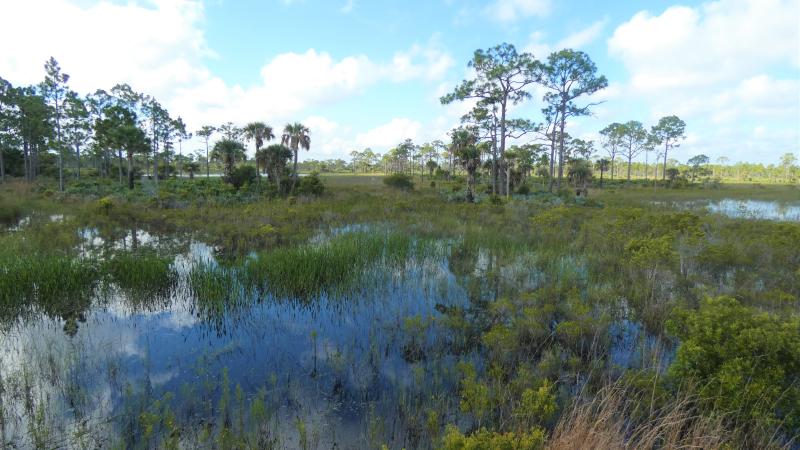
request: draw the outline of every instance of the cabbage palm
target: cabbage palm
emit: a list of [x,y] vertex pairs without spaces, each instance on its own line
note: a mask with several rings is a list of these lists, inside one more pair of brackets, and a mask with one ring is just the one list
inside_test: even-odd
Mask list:
[[291,158],[293,153],[291,149],[281,144],[273,144],[261,150],[266,159],[265,160],[266,164],[265,167],[269,167],[269,171],[268,176],[270,180],[275,182],[277,187],[278,192],[281,192],[282,175],[285,170],[287,161]]
[[603,185],[603,176],[604,172],[608,170],[610,168],[611,162],[609,159],[603,158],[596,161],[595,166],[600,172],[600,187],[604,186]]
[[[256,166],[258,170],[259,162],[266,162],[265,160],[259,158],[259,152],[265,141],[269,141],[275,138],[272,127],[271,127],[263,122],[258,121],[247,124],[243,129],[245,138],[249,141],[254,141],[256,153]],[[266,172],[266,165],[263,170]]]
[[592,170],[588,161],[581,159],[577,159],[570,162],[570,165],[568,171],[568,178],[576,188],[577,194],[587,196],[588,194],[588,190],[587,185],[592,176]]
[[298,155],[299,149],[302,148],[306,150],[310,150],[310,129],[298,121],[292,124],[287,124],[284,129],[281,143],[291,149],[294,155],[293,170],[293,176],[292,189],[293,191],[297,183],[298,171],[297,173]]
[[237,159],[244,159],[245,155],[245,147],[241,142],[231,139],[223,138],[214,145],[212,152],[212,159],[222,162],[224,169],[225,178],[229,180],[233,172],[234,165]]
[[474,202],[474,193],[475,177],[477,170],[480,165],[480,157],[481,151],[477,144],[477,137],[474,132],[463,128],[459,128],[452,131],[451,136],[452,140],[451,147],[451,151],[458,163],[464,167],[468,174],[468,180],[467,201]]

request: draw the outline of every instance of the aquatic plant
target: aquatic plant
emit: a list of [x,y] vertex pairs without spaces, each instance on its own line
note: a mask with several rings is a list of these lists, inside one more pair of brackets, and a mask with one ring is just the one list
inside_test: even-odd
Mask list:
[[380,264],[397,265],[406,261],[412,252],[413,241],[407,236],[393,233],[373,232],[355,232],[335,236],[326,242],[317,245],[311,244],[296,247],[282,248],[260,254],[245,264],[246,278],[251,286],[267,290],[277,296],[287,296],[297,298],[307,298],[325,292],[331,294],[340,294],[354,287],[368,270]]
[[172,264],[172,258],[159,255],[155,249],[141,249],[136,251],[115,253],[104,265],[103,269],[110,279],[114,283],[128,295],[129,299],[138,303],[150,301],[166,296],[177,279],[177,274]]

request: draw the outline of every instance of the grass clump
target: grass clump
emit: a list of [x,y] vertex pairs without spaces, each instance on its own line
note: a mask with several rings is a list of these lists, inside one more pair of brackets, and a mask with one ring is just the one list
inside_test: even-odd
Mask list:
[[104,269],[111,281],[121,288],[131,299],[144,300],[167,295],[177,279],[177,274],[172,264],[172,258],[161,256],[151,249],[145,249],[134,252],[119,252],[106,262]]
[[404,235],[362,232],[345,234],[335,237],[320,245],[305,245],[296,247],[284,248],[261,254],[254,260],[248,263],[246,269],[248,278],[251,284],[259,288],[265,288],[277,296],[288,296],[298,298],[306,298],[325,292],[331,294],[341,293],[353,287],[367,269],[380,263],[389,264],[398,264],[408,259],[412,251],[412,239]]
[[37,307],[51,316],[64,316],[88,307],[92,290],[99,279],[99,272],[95,266],[89,262],[58,255],[32,255],[0,260],[0,307],[3,311],[2,316],[13,317]]

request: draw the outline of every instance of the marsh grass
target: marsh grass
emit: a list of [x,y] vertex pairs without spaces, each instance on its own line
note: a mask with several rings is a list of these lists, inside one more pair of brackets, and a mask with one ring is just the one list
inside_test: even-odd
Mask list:
[[86,308],[90,302],[93,289],[100,278],[100,272],[93,263],[57,255],[39,255],[25,256],[21,255],[15,258],[0,260],[0,304],[6,313],[17,314],[37,306],[46,313],[61,315]]
[[177,281],[177,273],[172,263],[174,258],[159,255],[155,249],[142,249],[134,252],[118,252],[105,262],[103,269],[110,281],[117,285],[129,298],[137,303],[147,302],[154,299],[163,298],[169,295],[171,289]]
[[245,276],[249,284],[255,288],[269,291],[274,295],[303,299],[324,293],[331,295],[342,294],[356,287],[367,271],[378,266],[389,267],[399,267],[412,257],[423,257],[432,250],[431,246],[403,234],[378,232],[355,232],[335,236],[326,242],[279,249],[261,254],[246,263]]

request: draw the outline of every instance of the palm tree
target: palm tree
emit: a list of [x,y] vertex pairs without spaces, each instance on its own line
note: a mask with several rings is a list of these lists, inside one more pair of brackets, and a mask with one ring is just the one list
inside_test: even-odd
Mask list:
[[257,170],[260,166],[262,169],[262,173],[269,176],[268,167],[268,162],[269,158],[268,153],[265,148],[261,148],[256,151],[255,156]]
[[610,160],[605,158],[603,158],[596,161],[595,166],[600,172],[600,186],[602,189],[603,183],[603,176],[604,172],[608,170],[610,168],[610,164],[611,164]]
[[588,195],[587,183],[592,178],[592,171],[590,165],[586,160],[581,159],[577,159],[570,162],[570,166],[568,170],[568,178],[576,188],[576,193],[579,197],[582,193],[584,197]]
[[264,153],[270,170],[268,176],[270,180],[275,182],[277,187],[278,192],[281,192],[282,175],[285,170],[287,161],[291,158],[293,153],[291,149],[281,144],[273,144],[262,150]]
[[295,123],[286,125],[283,132],[281,144],[288,147],[294,152],[292,191],[296,187],[298,175],[297,168],[299,148],[302,148],[306,150],[310,150],[310,131],[306,126],[296,121]]
[[205,139],[206,154],[205,156],[206,162],[206,166],[207,178],[210,177],[209,160],[209,142],[210,138],[215,131],[217,131],[215,127],[206,125],[199,130],[195,134]]
[[226,179],[230,180],[233,170],[234,165],[237,159],[244,159],[245,155],[245,147],[240,141],[224,138],[214,144],[212,152],[212,159],[222,162],[224,169],[224,174]]
[[189,174],[189,178],[192,179],[194,178],[194,173],[200,168],[200,164],[197,162],[193,161],[189,161],[189,162],[185,164],[185,168],[186,168]]
[[452,143],[451,150],[458,163],[464,167],[468,174],[468,178],[467,201],[471,203],[474,201],[474,195],[475,175],[480,164],[480,157],[481,151],[477,145],[477,137],[475,133],[464,128],[458,128],[451,132]]
[[[259,151],[266,141],[269,141],[275,138],[272,127],[271,127],[263,122],[258,121],[247,124],[243,130],[245,139],[249,141],[254,141],[255,145],[256,167],[258,171],[259,163],[263,159],[259,159]],[[266,171],[266,167],[264,167],[264,171]]]

